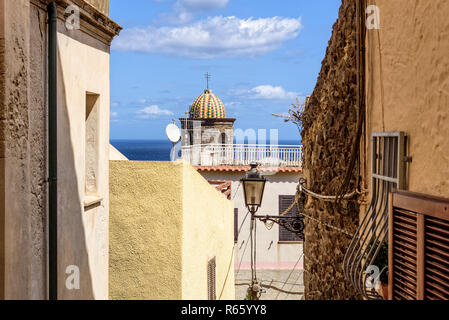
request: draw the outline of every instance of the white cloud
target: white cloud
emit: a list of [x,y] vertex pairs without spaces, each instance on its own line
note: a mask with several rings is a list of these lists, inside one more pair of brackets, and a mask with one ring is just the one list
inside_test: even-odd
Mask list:
[[169,116],[173,115],[173,111],[172,113],[171,111],[166,109],[162,109],[158,106],[157,105],[153,105],[144,108],[138,111],[137,113],[141,115],[140,118],[149,118],[152,116]]
[[298,95],[298,93],[294,92],[290,92],[286,91],[283,87],[279,86],[263,85],[261,85],[250,90],[250,94],[252,94],[252,98],[257,99],[280,100],[290,100],[295,99]]
[[245,20],[233,16],[229,17],[216,16],[184,26],[174,27],[156,27],[136,28],[124,30],[114,43],[113,48],[120,51],[132,51],[169,54],[186,57],[203,59],[220,57],[257,56],[275,50],[286,41],[297,37],[302,28],[301,19],[276,17],[255,19],[251,18]]
[[260,85],[249,90],[245,90],[239,89],[229,91],[231,95],[242,97],[246,96],[250,99],[267,100],[293,100],[297,98],[300,94],[295,92],[290,92],[286,90],[281,86],[264,85]]
[[111,112],[111,117],[117,117],[118,116],[118,112]]

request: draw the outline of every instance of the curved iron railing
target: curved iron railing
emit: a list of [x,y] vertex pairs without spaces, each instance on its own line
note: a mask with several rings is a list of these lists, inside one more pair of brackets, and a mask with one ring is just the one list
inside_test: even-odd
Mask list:
[[387,271],[387,267],[379,268],[373,264],[383,245],[388,240],[388,225],[389,195],[393,189],[405,189],[405,164],[408,159],[406,157],[406,137],[402,132],[395,133],[373,133],[372,160],[372,199],[368,209],[361,222],[353,238],[345,255],[344,262],[344,271],[347,278],[362,295],[367,299],[384,299],[376,292],[374,284],[379,280],[381,274]]

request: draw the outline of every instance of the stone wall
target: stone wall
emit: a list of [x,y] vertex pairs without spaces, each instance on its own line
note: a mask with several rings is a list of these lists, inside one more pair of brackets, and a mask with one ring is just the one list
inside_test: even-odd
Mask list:
[[0,271],[0,298],[11,299],[40,299],[45,297],[46,283],[37,279],[45,275],[46,252],[45,241],[45,155],[46,145],[44,133],[42,129],[45,125],[45,102],[40,94],[44,88],[42,76],[43,66],[40,61],[41,57],[37,56],[45,41],[45,32],[39,28],[45,28],[44,17],[40,15],[34,6],[30,6],[29,0],[20,0],[16,1],[0,0],[0,48],[0,87],[0,169],[1,173],[0,204]]
[[[339,13],[339,17],[333,28],[333,32],[315,88],[305,108],[303,119],[304,171],[309,189],[317,193],[327,195],[336,195],[343,183],[351,155],[352,144],[356,134],[357,120],[357,43],[356,20],[356,2],[352,0],[343,0]],[[347,236],[306,218],[305,237],[305,274],[305,299],[355,299],[359,298],[353,287],[345,278],[343,270],[344,255],[351,239]],[[320,220],[353,233],[358,225],[359,206],[357,202],[343,201],[339,207],[332,203],[319,201],[308,197],[306,205],[306,213]],[[354,190],[356,178],[354,172],[347,192]]]
[[109,0],[85,0],[91,4],[101,12],[106,15],[109,15]]

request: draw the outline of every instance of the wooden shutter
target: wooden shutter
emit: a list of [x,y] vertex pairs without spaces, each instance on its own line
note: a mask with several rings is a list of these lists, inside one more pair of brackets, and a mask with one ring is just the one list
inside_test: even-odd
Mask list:
[[425,195],[402,191],[396,191],[391,195],[392,199],[390,208],[389,261],[389,299],[398,300],[449,299],[449,200]]
[[416,213],[396,208],[394,209],[393,228],[393,264],[393,276],[395,280],[393,286],[393,290],[395,294],[395,299],[415,300],[417,293],[417,217]]
[[[304,240],[304,235],[299,235],[296,233],[290,231],[279,225],[279,241],[286,242],[295,242]],[[279,195],[279,215],[289,208],[291,204],[295,201],[295,195]],[[300,215],[299,214],[298,208],[296,204],[285,216],[287,217],[291,216],[291,217]]]
[[431,300],[436,300],[438,299],[449,300],[449,221],[447,220],[430,217],[427,217],[425,221],[425,273],[424,298]]
[[208,296],[208,300],[216,300],[216,258],[214,257],[213,259],[209,260],[207,268],[207,276]]
[[235,208],[234,211],[234,242],[238,242],[238,231],[239,227],[238,222],[238,208]]

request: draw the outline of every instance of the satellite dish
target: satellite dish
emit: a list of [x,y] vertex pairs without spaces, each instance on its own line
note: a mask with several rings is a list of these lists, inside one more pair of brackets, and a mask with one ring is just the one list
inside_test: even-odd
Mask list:
[[179,128],[174,124],[169,124],[166,128],[166,134],[169,140],[173,143],[177,143],[180,141],[181,137],[181,133]]

